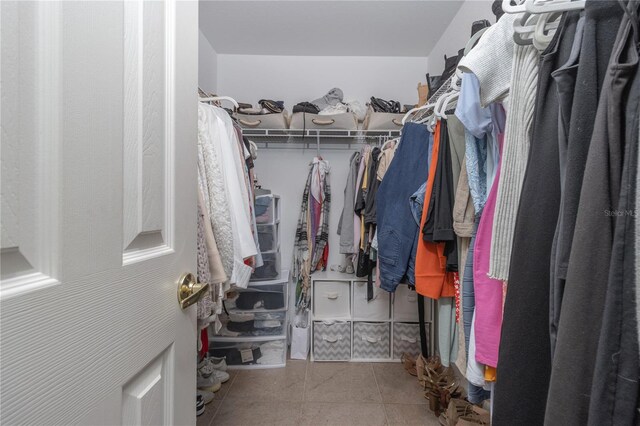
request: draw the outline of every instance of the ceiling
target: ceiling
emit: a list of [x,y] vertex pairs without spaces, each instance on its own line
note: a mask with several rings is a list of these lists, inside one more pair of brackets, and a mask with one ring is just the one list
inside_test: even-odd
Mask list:
[[376,1],[309,0],[305,1],[237,1],[200,0],[199,13],[200,28],[218,54],[277,55],[326,56],[427,56],[465,0]]

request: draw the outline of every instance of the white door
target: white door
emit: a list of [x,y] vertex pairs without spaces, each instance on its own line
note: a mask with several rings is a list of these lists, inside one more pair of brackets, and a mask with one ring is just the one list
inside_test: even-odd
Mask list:
[[196,331],[195,306],[182,311],[177,302],[177,283],[182,272],[195,271],[196,223],[197,56],[198,31],[197,2],[165,1],[28,1],[0,1],[1,35],[1,282],[0,422],[4,425],[135,424],[156,425],[195,424],[195,381]]

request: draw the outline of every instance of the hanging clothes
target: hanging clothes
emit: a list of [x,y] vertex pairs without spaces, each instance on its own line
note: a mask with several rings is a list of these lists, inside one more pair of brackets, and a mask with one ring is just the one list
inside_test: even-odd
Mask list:
[[[415,273],[415,281],[416,291],[422,295],[434,299],[438,299],[441,297],[455,297],[454,280],[453,273],[446,271],[446,266],[445,243],[435,243],[419,238],[416,252]],[[435,178],[438,167],[438,161],[440,149],[441,137],[441,122],[437,122],[433,138],[434,142],[432,151],[430,155],[432,159],[430,163],[425,196],[425,202],[431,199],[435,183]],[[429,213],[429,209],[424,206],[422,214],[420,229],[424,229],[428,219]]]
[[[199,283],[212,284],[211,272],[205,239],[205,223],[208,219],[205,214],[201,201],[202,198],[199,193],[197,208],[197,278]],[[202,319],[210,317],[213,313],[213,299],[210,285],[208,286],[203,297],[197,303],[197,318]]]
[[511,79],[510,98],[505,135],[505,142],[501,167],[501,177],[498,187],[495,215],[493,225],[489,273],[491,277],[505,281],[508,279],[508,275],[516,216],[528,157],[534,111],[536,98],[539,52],[534,46],[525,46],[515,45]]
[[234,242],[231,215],[222,167],[222,162],[219,155],[218,150],[214,149],[214,143],[210,130],[216,123],[215,117],[209,114],[207,105],[200,104],[198,108],[198,179],[204,202],[220,254],[225,275],[231,277],[234,266]]
[[[615,210],[619,206],[621,178],[624,159],[625,97],[637,68],[637,54],[635,45],[629,42],[631,34],[629,21],[624,18],[612,50],[611,59],[603,84],[586,165],[562,304],[545,417],[545,422],[552,424],[583,425],[588,423],[589,402],[603,313],[612,252],[615,217],[606,214],[604,210]],[[572,407],[569,413],[565,407]]]
[[[513,422],[543,424],[551,363],[548,321],[550,258],[554,229],[551,225],[557,221],[560,204],[559,122],[561,115],[559,97],[560,87],[552,74],[555,70],[561,69],[576,49],[574,39],[581,40],[581,26],[577,24],[579,13],[573,13],[563,17],[559,28],[550,44],[540,57],[538,90],[530,153],[514,233],[514,244],[502,325],[500,345],[498,377],[494,401],[494,425],[509,425]],[[526,398],[527,404],[518,403],[522,398]],[[527,383],[526,389],[521,383]]]
[[[493,279],[488,276],[489,251],[492,238],[491,227],[494,217],[497,189],[500,177],[500,171],[498,168],[493,187],[490,191],[484,210],[479,222],[474,250],[474,291],[476,308],[475,309],[475,334],[476,346],[475,359],[482,364],[492,367],[498,367],[498,354],[502,321],[503,293],[503,281]],[[505,134],[499,134],[499,152],[502,152],[502,142]]]
[[560,191],[561,197],[557,222],[552,245],[550,264],[550,273],[551,297],[549,303],[551,352],[552,358],[555,351],[555,345],[560,308],[566,272],[560,273],[560,266],[561,262],[559,248],[559,231],[562,227],[563,218],[562,214],[564,202],[565,185],[567,178],[568,146],[573,103],[579,67],[580,52],[584,30],[585,18],[583,14],[577,23],[574,40],[570,56],[566,63],[552,73],[557,89],[559,115],[558,124],[558,140],[560,175]]
[[[205,116],[202,144],[203,157],[205,173],[200,175],[207,180],[210,173],[213,179],[206,182],[209,194],[209,215],[221,208],[212,204],[213,198],[221,198],[218,193],[220,189],[218,181],[222,180],[229,211],[233,253],[233,266],[230,275],[230,283],[246,289],[250,278],[257,253],[256,239],[254,235],[254,229],[255,217],[252,212],[247,181],[244,170],[245,166],[245,159],[239,148],[239,142],[230,117],[223,109],[210,105],[200,104],[199,108]],[[229,229],[225,226],[225,233],[222,237],[226,262],[229,248],[228,236]],[[212,218],[212,225],[216,219]],[[245,258],[249,264],[245,264]]]
[[385,173],[377,193],[376,219],[378,228],[378,267],[382,289],[393,293],[398,284],[406,278],[410,283],[414,283],[415,279],[412,275],[407,273],[419,230],[412,216],[410,205],[408,201],[411,196],[427,179],[428,168],[426,166],[429,154],[429,133],[425,126],[413,123],[408,123],[404,126],[401,139],[393,158]]
[[[634,78],[629,88],[625,114],[624,155],[620,188],[621,189],[614,230],[611,262],[599,340],[595,363],[589,408],[589,426],[606,425],[610,426],[636,423],[639,389],[640,367],[638,361],[639,352],[637,336],[636,304],[634,298],[635,289],[638,284],[634,276],[635,240],[639,237],[634,232],[637,215],[635,197],[635,181],[634,174],[637,168],[639,115],[640,111],[640,75],[636,65]],[[628,37],[623,56],[629,56],[626,65],[637,63],[636,39],[640,34]],[[632,31],[629,23],[625,21],[626,31]]]
[[567,140],[566,155],[560,157],[561,162],[560,166],[565,176],[562,188],[560,213],[555,235],[555,252],[552,257],[552,291],[554,296],[551,302],[551,325],[552,351],[554,348],[563,301],[564,290],[566,283],[569,260],[574,238],[574,233],[587,157],[593,131],[598,103],[609,61],[623,13],[622,9],[617,4],[612,7],[610,3],[591,0],[586,3],[584,12],[585,20],[574,91]]
[[458,272],[457,238],[453,229],[453,217],[452,213],[455,195],[453,181],[452,158],[446,120],[441,120],[439,134],[441,140],[437,166],[434,181],[434,188],[431,192],[427,221],[422,229],[423,239],[435,243],[444,243],[444,254],[446,258],[446,271]]
[[349,255],[357,253],[354,250],[354,221],[353,216],[356,193],[356,184],[360,163],[362,156],[361,152],[354,152],[351,157],[349,163],[349,172],[344,191],[344,202],[342,211],[337,228],[337,233],[340,237],[340,253]]
[[244,170],[244,160],[239,151],[239,144],[231,119],[226,111],[218,107],[210,106],[209,110],[217,119],[217,125],[213,126],[214,144],[222,161],[226,187],[230,206],[232,213],[231,217],[234,234],[234,269],[230,280],[239,287],[246,288],[253,268],[245,263],[245,259],[251,259],[250,262],[255,266],[255,257],[258,252],[253,231],[248,191]]
[[311,298],[310,289],[310,275],[318,269],[324,270],[326,266],[326,260],[328,256],[329,217],[331,198],[329,178],[330,167],[328,162],[317,157],[310,163],[310,170],[304,189],[294,244],[293,275],[296,281],[296,306],[300,309],[308,309]]

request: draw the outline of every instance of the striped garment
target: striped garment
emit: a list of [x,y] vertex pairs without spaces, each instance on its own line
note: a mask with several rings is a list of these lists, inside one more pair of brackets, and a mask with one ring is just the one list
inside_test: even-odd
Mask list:
[[326,260],[328,253],[329,219],[331,196],[329,177],[329,162],[316,157],[311,164],[310,172],[308,176],[303,194],[301,208],[297,226],[294,245],[293,268],[293,275],[296,280],[296,304],[299,309],[304,309],[310,307],[310,274],[319,269],[323,271],[326,267]]

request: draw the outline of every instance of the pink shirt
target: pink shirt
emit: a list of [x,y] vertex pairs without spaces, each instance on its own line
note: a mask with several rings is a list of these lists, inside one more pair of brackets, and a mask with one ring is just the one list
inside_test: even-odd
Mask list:
[[[473,271],[475,299],[475,339],[476,347],[475,358],[479,362],[492,367],[497,367],[503,311],[503,281],[493,279],[488,276],[492,234],[492,228],[496,204],[498,184],[500,177],[500,164],[498,164],[497,172],[488,197],[478,226],[474,250],[474,266]],[[498,136],[499,151],[501,155],[504,136],[501,132]]]

